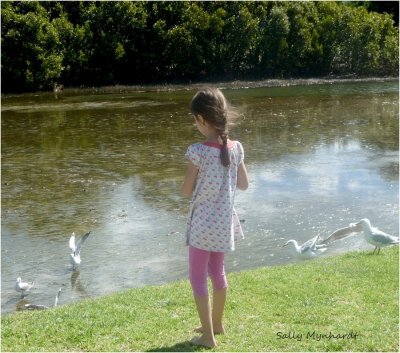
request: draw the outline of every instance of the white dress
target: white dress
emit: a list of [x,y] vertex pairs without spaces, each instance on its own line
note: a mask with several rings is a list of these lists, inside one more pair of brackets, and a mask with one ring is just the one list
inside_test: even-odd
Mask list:
[[199,170],[189,212],[187,228],[187,244],[203,250],[218,252],[224,252],[235,249],[235,240],[244,238],[240,222],[234,208],[234,203],[237,181],[237,172],[239,164],[243,162],[244,156],[243,148],[240,142],[236,141],[229,141],[228,146],[231,163],[229,167],[224,167],[221,162],[220,157],[220,153],[221,145],[214,143],[197,143],[190,146],[185,155]]

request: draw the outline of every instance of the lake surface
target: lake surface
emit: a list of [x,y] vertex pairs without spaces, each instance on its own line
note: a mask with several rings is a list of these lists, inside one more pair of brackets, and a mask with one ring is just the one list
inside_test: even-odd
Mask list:
[[[183,243],[189,200],[179,194],[186,166],[184,155],[188,145],[202,140],[189,113],[189,102],[196,89],[190,88],[177,90],[67,90],[57,97],[48,93],[2,97],[1,135],[2,139],[2,217],[1,258],[2,312],[13,312],[27,303],[52,305],[59,287],[63,287],[60,304],[134,287],[164,283],[187,277],[187,249]],[[237,191],[236,209],[243,224],[246,239],[237,243],[236,251],[228,254],[226,264],[228,273],[249,268],[296,262],[287,249],[280,247],[289,239],[304,241],[318,234],[325,237],[335,230],[367,216],[376,227],[398,236],[398,180],[399,176],[398,123],[398,81],[376,81],[370,82],[303,85],[262,88],[225,89],[224,93],[231,102],[242,109],[243,116],[231,132],[231,138],[242,141],[251,187],[245,192]],[[92,232],[82,251],[82,264],[79,271],[70,271],[68,242],[72,231],[81,236],[88,230]],[[373,249],[359,234],[332,244],[323,257],[352,250]],[[13,288],[17,277],[36,283],[32,291],[23,301]]]

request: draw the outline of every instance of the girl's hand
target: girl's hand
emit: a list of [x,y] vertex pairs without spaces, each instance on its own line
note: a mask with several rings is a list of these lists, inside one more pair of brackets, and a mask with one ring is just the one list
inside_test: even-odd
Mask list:
[[198,168],[190,161],[189,160],[185,177],[183,184],[181,188],[181,193],[185,196],[191,196],[194,190],[195,185],[198,172]]
[[237,188],[239,188],[241,190],[245,190],[248,188],[249,184],[247,170],[243,161],[242,163],[240,163],[238,167],[237,178]]

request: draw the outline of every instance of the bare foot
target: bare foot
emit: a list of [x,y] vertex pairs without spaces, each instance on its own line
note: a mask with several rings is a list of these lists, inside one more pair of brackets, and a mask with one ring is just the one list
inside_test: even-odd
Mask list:
[[205,337],[204,335],[201,336],[192,338],[190,342],[190,343],[194,345],[201,346],[208,348],[213,348],[217,346],[217,341],[216,343],[215,339]]
[[[214,334],[218,334],[222,335],[225,334],[225,331],[223,326],[219,326],[221,327],[214,327]],[[203,330],[201,326],[196,328],[193,331],[193,332],[198,333],[203,333]]]

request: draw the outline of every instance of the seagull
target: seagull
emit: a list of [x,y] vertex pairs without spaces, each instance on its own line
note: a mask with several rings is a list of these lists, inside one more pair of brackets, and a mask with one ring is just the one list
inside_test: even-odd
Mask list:
[[383,247],[395,244],[399,244],[399,237],[395,237],[383,232],[376,228],[371,226],[369,219],[365,218],[359,221],[355,226],[361,226],[363,231],[365,240],[369,243],[375,246],[373,253],[374,254],[377,248],[378,250],[377,254],[379,254],[381,246]]
[[[34,304],[28,303],[30,304],[25,304],[25,308],[28,310],[44,310],[49,308],[48,306],[39,304]],[[60,287],[56,296],[54,306],[55,308],[58,304],[59,296],[60,296],[62,289],[62,287]]]
[[55,299],[54,306],[55,307],[58,305],[59,297],[61,293],[62,289],[62,287],[60,287],[57,294]]
[[75,243],[75,233],[73,232],[70,238],[69,243],[69,248],[70,248],[72,252],[70,255],[70,260],[74,271],[79,264],[80,266],[81,261],[80,254],[81,249],[84,243],[89,236],[91,232],[86,233],[80,240],[76,246]]
[[283,245],[283,247],[289,245],[290,243],[291,247],[291,251],[293,255],[299,258],[308,259],[316,257],[319,254],[325,251],[326,251],[326,245],[322,244],[323,245],[317,244],[320,238],[320,236],[318,235],[310,239],[300,246],[297,242],[296,240],[290,240]]
[[338,229],[331,234],[325,239],[318,243],[321,244],[328,244],[332,242],[343,238],[348,236],[352,233],[358,232],[362,231],[361,225],[351,224],[347,227],[346,227]]
[[16,281],[15,288],[18,292],[21,292],[21,298],[24,298],[25,294],[25,291],[28,291],[33,287],[34,283],[34,282],[29,283],[25,282],[22,282],[21,278],[19,276]]
[[33,304],[29,303],[30,304],[25,304],[25,309],[30,310],[43,310],[48,309],[48,306],[44,305],[37,304]]

